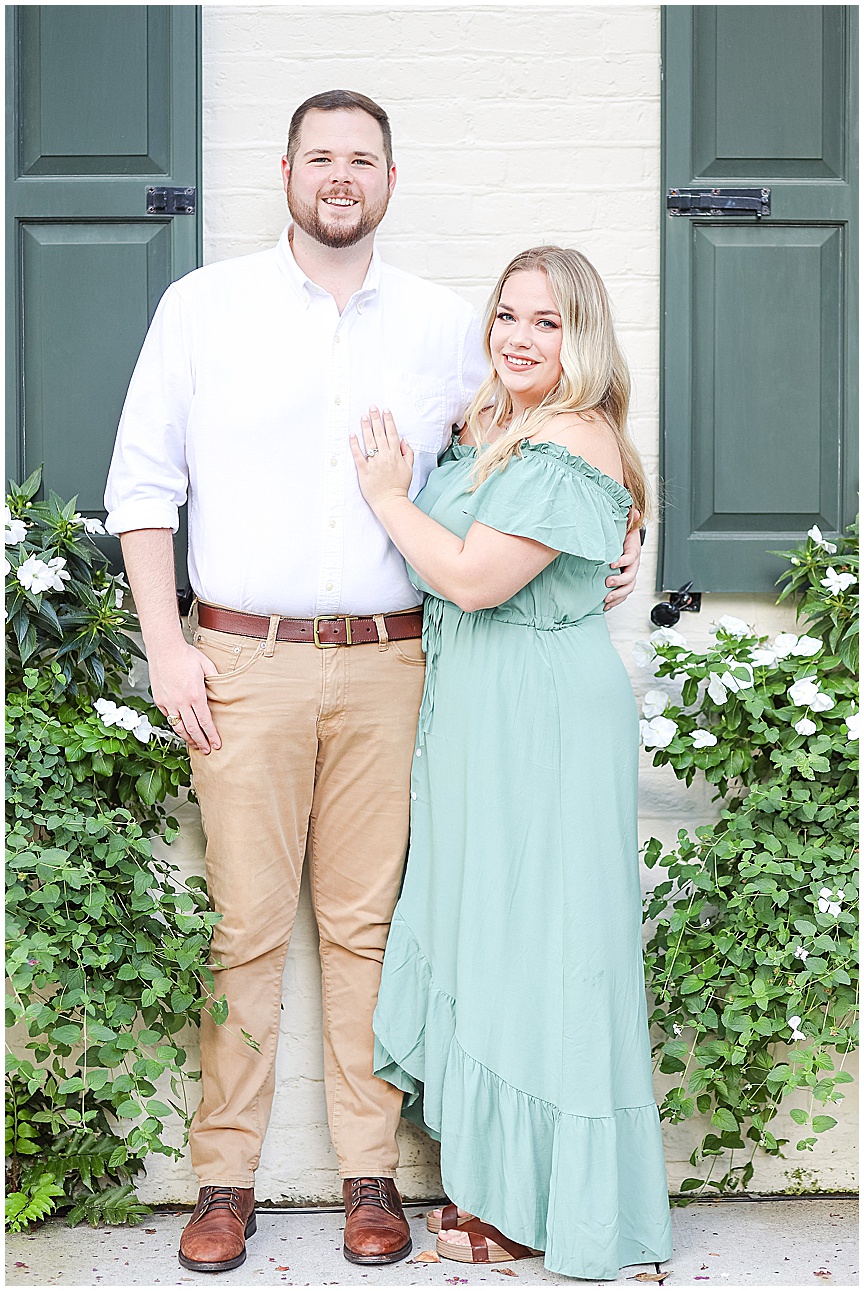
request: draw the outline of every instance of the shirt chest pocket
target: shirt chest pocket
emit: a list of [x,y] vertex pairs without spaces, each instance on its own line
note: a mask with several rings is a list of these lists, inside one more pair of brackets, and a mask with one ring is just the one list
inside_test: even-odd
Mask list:
[[445,391],[445,382],[401,372],[395,379],[386,379],[384,393],[379,406],[389,408],[393,415],[400,437],[404,438],[416,452],[423,452],[437,455],[448,440],[450,427],[446,424]]

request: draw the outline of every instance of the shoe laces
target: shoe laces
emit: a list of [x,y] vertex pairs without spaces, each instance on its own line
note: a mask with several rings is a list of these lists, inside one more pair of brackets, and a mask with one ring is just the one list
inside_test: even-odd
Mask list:
[[351,1192],[352,1210],[362,1205],[372,1205],[379,1206],[389,1211],[391,1210],[390,1202],[387,1193],[387,1181],[382,1178],[373,1178],[356,1178],[351,1181]]
[[206,1191],[199,1218],[213,1210],[228,1210],[237,1213],[239,1209],[239,1199],[237,1187],[210,1186]]

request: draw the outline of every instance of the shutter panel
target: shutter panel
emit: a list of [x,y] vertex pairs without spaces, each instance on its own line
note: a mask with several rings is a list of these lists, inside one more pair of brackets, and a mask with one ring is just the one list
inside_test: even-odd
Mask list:
[[[187,5],[11,6],[7,9],[7,84],[10,88],[7,179],[7,256],[14,287],[7,313],[8,374],[7,471],[21,478],[44,462],[43,485],[67,497],[77,494],[81,513],[104,517],[102,495],[125,391],[151,316],[166,286],[201,263],[200,168],[200,7]],[[195,187],[200,190],[197,215],[146,214],[147,187]]]
[[[796,543],[814,522],[828,535],[848,525],[856,511],[855,302],[856,278],[856,11],[850,6],[665,6],[663,66],[663,326],[661,472],[665,494],[659,584],[666,590],[692,580],[696,591],[770,592],[783,564],[769,553]],[[669,188],[729,188],[771,188],[771,216],[670,216],[664,207]]]

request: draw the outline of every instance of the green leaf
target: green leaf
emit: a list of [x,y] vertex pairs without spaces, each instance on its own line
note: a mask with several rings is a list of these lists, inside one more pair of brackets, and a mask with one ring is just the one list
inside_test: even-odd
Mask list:
[[739,1126],[737,1120],[730,1111],[725,1108],[721,1107],[716,1109],[711,1118],[711,1124],[716,1127],[724,1131],[739,1131]]
[[156,766],[139,775],[136,781],[136,790],[144,803],[148,805],[152,805],[164,797],[163,779],[161,772]]
[[822,1133],[834,1127],[837,1123],[836,1119],[830,1116],[824,1115],[813,1117],[812,1128],[816,1134]]
[[116,1115],[121,1118],[134,1119],[138,1117],[142,1114],[142,1110],[138,1102],[133,1099],[127,1099],[116,1108]]
[[220,998],[212,1003],[209,1010],[211,1016],[216,1025],[222,1025],[227,1021],[228,1015],[228,1004],[224,993]]
[[682,1192],[691,1191],[704,1185],[705,1180],[696,1178],[685,1178],[680,1185],[680,1189]]
[[149,1114],[158,1117],[165,1117],[173,1115],[172,1109],[162,1102],[154,1099],[147,1102],[146,1107]]
[[75,1044],[80,1040],[82,1032],[79,1025],[67,1024],[54,1028],[51,1032],[51,1038],[57,1043],[66,1046],[71,1046]]
[[790,1109],[789,1115],[797,1124],[802,1125],[806,1124],[809,1118],[807,1113],[800,1109],[796,1108],[794,1109]]

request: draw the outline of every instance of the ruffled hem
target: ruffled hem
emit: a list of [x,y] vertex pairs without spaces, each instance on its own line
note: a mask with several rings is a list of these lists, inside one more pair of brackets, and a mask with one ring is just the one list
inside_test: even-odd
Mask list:
[[600,564],[608,564],[620,555],[631,497],[624,487],[559,444],[524,440],[502,470],[493,472],[472,492],[467,488],[462,506],[466,515],[498,531],[539,541],[554,550]]
[[608,1117],[578,1117],[513,1086],[468,1054],[456,1037],[456,1001],[434,983],[430,964],[398,912],[391,927],[379,1001],[375,1016],[375,1074],[405,1092],[403,1114],[441,1141],[441,1171],[445,1192],[458,1206],[480,1216],[523,1244],[545,1251],[545,1267],[554,1273],[583,1279],[615,1280],[621,1266],[666,1260],[671,1256],[671,1230],[659,1118],[656,1105],[617,1109]]
[[[633,504],[632,496],[625,486],[590,463],[580,456],[572,453],[562,444],[551,441],[536,441],[524,437],[519,443],[519,453],[524,456],[526,450],[531,454],[538,454],[549,459],[558,461],[576,470],[579,474],[592,481],[600,488],[626,513]],[[477,450],[471,445],[463,445],[453,442],[442,456],[441,464],[473,454]]]

